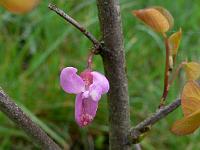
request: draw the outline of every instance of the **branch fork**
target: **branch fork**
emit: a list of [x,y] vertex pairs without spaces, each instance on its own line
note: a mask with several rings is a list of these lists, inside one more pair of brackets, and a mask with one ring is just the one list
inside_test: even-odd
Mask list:
[[[182,100],[178,99],[177,100],[166,106],[163,105],[156,113],[146,119],[137,125],[137,126],[130,128],[129,132],[127,133],[128,135],[124,142],[125,144],[123,145],[136,144],[140,142],[140,137],[144,135],[146,133],[151,130],[151,126],[158,122],[159,121],[180,106]],[[99,54],[106,53],[106,55],[113,55],[113,51],[112,51],[105,46],[104,42],[100,42],[86,29],[79,23],[71,17],[68,15],[62,10],[58,8],[54,5],[50,3],[48,7],[59,15],[69,23],[71,24],[81,32],[92,42],[94,47],[88,57],[88,65],[90,68],[92,58],[94,54]],[[165,40],[166,54],[166,61],[165,72],[164,89],[162,99],[163,104],[167,96],[169,88],[169,74],[170,70],[169,61],[169,46],[168,39],[166,35],[163,35]]]
[[155,113],[154,114],[143,121],[141,122],[130,130],[128,140],[129,138],[128,144],[133,143],[135,144],[141,141],[139,139],[141,135],[149,131],[150,130],[152,125],[153,125],[165,117],[170,113],[172,112],[181,105],[181,101],[182,100],[178,99],[176,100],[170,104],[160,109]]
[[[1,111],[9,118],[14,122],[27,133],[27,135],[31,136],[34,142],[38,144],[45,149],[52,150],[60,150],[61,148],[37,125],[22,111],[22,109],[17,106],[8,96],[3,90],[0,86],[0,111]],[[139,140],[140,136],[150,130],[150,127],[160,120],[161,119],[167,116],[170,112],[174,111],[177,107],[179,107],[181,103],[180,99],[179,99],[166,106],[159,110],[154,114],[140,123],[135,127],[131,128],[129,132],[127,133],[128,135],[127,139],[126,144],[137,143],[141,142]],[[85,35],[93,44],[94,48],[91,52],[93,56],[89,56],[88,63],[90,65],[92,57],[97,54],[104,52],[108,55],[111,51],[106,47],[105,46],[103,42],[100,42],[87,30],[75,20],[54,5],[53,4],[49,4],[49,8],[55,12],[75,27]],[[178,71],[181,67],[181,65],[178,69]],[[166,44],[166,49],[168,49],[167,46]],[[114,52],[110,53],[113,54]],[[173,77],[172,82],[174,79]],[[168,85],[167,88],[165,89],[168,89]],[[104,6],[99,6],[102,7]]]

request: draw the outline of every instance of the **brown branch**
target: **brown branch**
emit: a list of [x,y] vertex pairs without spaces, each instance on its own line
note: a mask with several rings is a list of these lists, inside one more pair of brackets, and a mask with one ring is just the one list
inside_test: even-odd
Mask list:
[[59,150],[61,149],[46,133],[37,125],[20,109],[5,93],[0,86],[0,110],[18,126],[22,129],[27,133],[27,135],[32,137],[33,142],[39,144],[43,149],[50,150]]
[[134,143],[139,143],[140,141],[139,139],[141,135],[148,131],[149,130],[151,129],[149,128],[160,120],[165,117],[170,113],[180,106],[181,102],[180,98],[179,100],[178,98],[177,100],[173,102],[167,106],[166,106],[163,108],[158,110],[158,112],[157,112],[140,123],[135,127],[131,128],[127,143],[129,144],[133,143],[136,144]]
[[123,35],[121,19],[120,10],[119,0],[97,0],[98,12],[101,30],[101,31],[105,45],[109,50],[109,51],[102,50],[101,55],[103,59],[104,66],[105,72],[110,84],[110,89],[108,95],[108,99],[109,121],[109,146],[110,150],[130,150],[130,145],[124,145],[130,128],[130,117],[129,106],[128,85],[126,72],[125,59],[125,53],[123,41]]
[[71,24],[83,33],[93,44],[95,48],[95,50],[99,50],[103,48],[102,44],[84,27],[79,23],[67,14],[62,10],[55,5],[50,3],[48,6],[49,8],[50,9],[55,12],[63,18],[69,23]]

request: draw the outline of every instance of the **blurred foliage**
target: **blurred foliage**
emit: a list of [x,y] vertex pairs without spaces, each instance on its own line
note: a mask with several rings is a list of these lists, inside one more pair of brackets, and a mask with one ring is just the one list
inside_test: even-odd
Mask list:
[[[59,74],[61,69],[66,66],[72,66],[76,67],[80,70],[84,70],[88,53],[92,45],[81,33],[47,8],[48,0],[42,0],[40,4],[35,10],[28,14],[24,15],[14,15],[0,8],[0,30],[1,34],[0,39],[0,84],[8,93],[26,112],[35,121],[62,146],[69,144],[73,150],[82,149],[99,149],[108,149],[108,117],[107,102],[105,98],[101,100],[97,115],[92,125],[86,128],[79,128],[76,124],[74,118],[74,95],[70,95],[63,92],[59,85]],[[183,40],[181,41],[178,59],[179,63],[186,59],[199,61],[200,51],[200,31],[199,27],[200,15],[200,2],[197,0],[192,1],[178,0],[174,1],[152,0],[120,0],[123,23],[124,41],[126,51],[127,67],[127,75],[128,73],[132,125],[134,125],[148,116],[155,111],[159,103],[159,99],[162,93],[163,85],[164,63],[164,45],[160,36],[134,18],[131,13],[132,10],[151,6],[159,5],[165,7],[171,12],[175,19],[175,26],[169,34],[176,32],[181,26],[183,31]],[[178,137],[170,133],[169,129],[173,121],[182,116],[180,108],[171,115],[154,126],[152,130],[142,143],[144,149],[152,150],[157,149],[196,150],[200,149],[199,137],[198,131],[193,135],[182,137]],[[96,37],[101,38],[98,20],[97,8],[95,0],[56,0],[53,2],[87,27]],[[13,149],[20,150],[39,149],[37,145],[33,145],[25,133],[17,128],[10,120],[0,113],[0,149],[7,150]],[[181,88],[185,81],[185,77],[181,74],[179,78],[171,89],[168,98],[168,102],[172,101],[179,96]],[[102,59],[97,55],[94,60],[94,69],[103,72]]]

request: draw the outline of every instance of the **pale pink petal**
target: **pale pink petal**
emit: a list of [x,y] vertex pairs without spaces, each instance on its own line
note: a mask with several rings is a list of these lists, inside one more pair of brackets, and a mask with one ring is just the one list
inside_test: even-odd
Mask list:
[[64,68],[61,72],[60,77],[60,82],[61,86],[65,92],[70,93],[77,94],[83,92],[85,87],[84,81],[82,79],[78,74],[77,76],[77,69],[72,67],[68,67]]
[[86,91],[82,93],[82,98],[87,98],[91,95],[89,95],[89,91]]
[[91,73],[93,76],[93,84],[101,86],[102,90],[102,94],[104,94],[108,92],[109,88],[109,83],[106,77],[102,74],[94,71],[95,72],[91,72]]
[[99,101],[101,97],[102,93],[102,89],[101,86],[98,85],[93,83],[94,84],[90,85],[89,90],[89,94],[92,99],[92,100],[97,101]]
[[77,124],[81,127],[83,127],[91,123],[94,118],[95,117],[98,106],[98,102],[94,101],[90,98],[84,98],[84,100],[82,94],[78,94],[76,98],[75,107],[75,117]]
[[78,124],[80,124],[81,120],[80,122],[81,119],[82,109],[82,103],[83,99],[82,96],[83,98],[82,94],[78,94],[76,97],[75,104],[75,119]]

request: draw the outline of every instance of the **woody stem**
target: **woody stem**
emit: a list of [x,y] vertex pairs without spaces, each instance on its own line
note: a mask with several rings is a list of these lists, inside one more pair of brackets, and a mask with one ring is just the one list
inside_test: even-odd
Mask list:
[[165,69],[164,80],[164,88],[163,93],[161,98],[161,102],[159,107],[162,107],[164,105],[166,98],[168,94],[169,86],[169,73],[170,75],[169,66],[169,58],[170,52],[168,39],[166,35],[164,35],[165,41],[166,55]]

